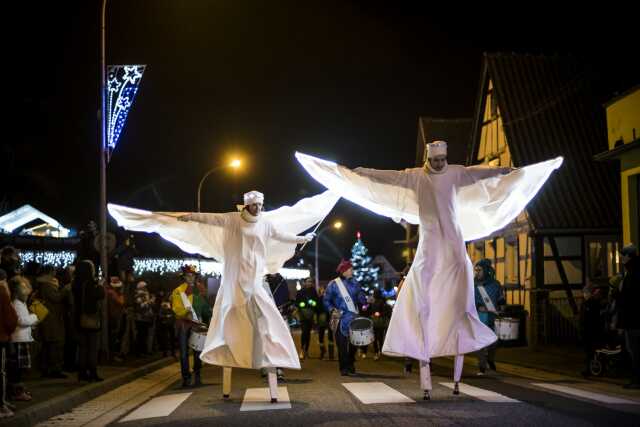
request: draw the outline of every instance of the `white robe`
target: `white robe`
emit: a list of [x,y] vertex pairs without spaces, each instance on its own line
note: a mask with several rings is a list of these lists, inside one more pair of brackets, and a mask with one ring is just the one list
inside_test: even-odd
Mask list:
[[479,350],[497,340],[494,333],[479,320],[475,304],[473,286],[473,270],[464,242],[486,236],[503,227],[515,218],[535,195],[550,175],[562,162],[562,157],[516,170],[507,175],[500,175],[499,170],[481,167],[465,167],[451,164],[443,174],[427,173],[422,167],[400,171],[387,171],[359,168],[353,171],[332,162],[297,153],[298,160],[315,179],[342,196],[375,212],[393,218],[401,218],[413,224],[419,224],[419,242],[414,260],[395,305],[383,348],[385,355],[406,356],[425,361],[434,357],[463,354]]
[[189,222],[178,221],[176,217],[186,213],[156,213],[109,204],[109,212],[123,228],[137,231],[156,232],[185,251],[212,257],[224,263],[221,285],[216,299],[205,345],[200,357],[205,362],[221,366],[256,369],[274,367],[300,369],[299,359],[288,326],[280,314],[272,298],[263,286],[264,273],[275,273],[294,253],[296,244],[302,241],[296,234],[303,232],[322,220],[334,206],[339,197],[328,191],[319,195],[301,200],[293,207],[285,206],[273,211],[263,213],[255,223],[245,221],[238,212],[215,214],[192,213]]

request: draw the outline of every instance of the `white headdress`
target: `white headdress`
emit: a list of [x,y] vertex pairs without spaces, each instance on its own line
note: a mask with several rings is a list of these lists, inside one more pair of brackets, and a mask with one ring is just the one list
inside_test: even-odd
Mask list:
[[427,144],[427,159],[443,155],[447,156],[447,145],[446,141],[439,140],[441,141],[435,141],[431,143]]
[[244,194],[243,199],[244,197],[244,205],[248,205],[258,203],[263,204],[264,202],[264,195],[261,193],[257,191],[251,191],[249,192]]

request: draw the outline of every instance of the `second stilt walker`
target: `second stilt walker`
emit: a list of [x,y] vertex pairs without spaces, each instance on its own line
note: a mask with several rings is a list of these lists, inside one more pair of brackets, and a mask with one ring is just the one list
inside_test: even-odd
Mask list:
[[276,368],[300,369],[300,363],[289,329],[263,284],[264,273],[276,273],[287,259],[294,255],[296,245],[313,239],[313,232],[301,237],[296,235],[322,221],[335,204],[338,197],[329,192],[301,200],[293,206],[285,206],[270,212],[262,212],[264,196],[255,190],[244,195],[244,205],[239,206],[239,212],[221,213],[156,213],[109,204],[109,211],[122,227],[137,231],[156,232],[190,254],[195,252],[223,261],[222,281],[216,300],[205,344],[200,357],[205,362],[223,367],[223,396],[228,399],[231,388],[231,368],[268,369],[271,401],[277,402],[277,389]]
[[411,357],[420,361],[421,383],[425,399],[430,399],[431,381],[429,362],[433,357],[455,356],[454,379],[454,394],[459,394],[458,386],[461,376],[464,354],[476,351],[489,345],[497,339],[493,331],[479,320],[474,298],[472,266],[466,251],[465,241],[478,239],[502,228],[516,217],[542,186],[548,177],[563,161],[559,158],[515,170],[508,168],[467,167],[447,164],[447,146],[445,141],[437,141],[427,145],[428,157],[423,168],[415,168],[402,171],[359,168],[352,170],[328,161],[297,153],[297,158],[310,175],[327,187],[353,202],[382,215],[419,225],[419,242],[414,259],[394,308],[382,351],[387,355]]

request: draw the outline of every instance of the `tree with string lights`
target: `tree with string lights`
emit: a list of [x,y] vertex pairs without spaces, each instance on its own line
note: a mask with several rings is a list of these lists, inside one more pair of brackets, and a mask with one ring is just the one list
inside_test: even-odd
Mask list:
[[378,279],[379,267],[372,265],[372,258],[367,255],[368,251],[361,238],[361,234],[359,231],[355,234],[357,239],[351,250],[351,262],[353,266],[354,278],[360,285],[363,291],[367,294],[372,293],[375,286],[376,286]]

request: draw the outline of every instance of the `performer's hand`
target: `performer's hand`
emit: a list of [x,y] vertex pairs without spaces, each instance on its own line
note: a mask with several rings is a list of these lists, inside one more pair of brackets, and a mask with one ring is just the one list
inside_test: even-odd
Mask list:
[[183,214],[185,215],[178,216],[177,219],[179,221],[186,222],[190,221],[190,214]]
[[313,233],[307,233],[304,237],[305,242],[309,242],[313,240],[315,238],[316,234],[312,232]]
[[501,174],[505,175],[510,173],[515,170],[515,168],[509,167],[503,167],[505,168],[500,168],[501,170],[500,169]]

